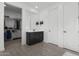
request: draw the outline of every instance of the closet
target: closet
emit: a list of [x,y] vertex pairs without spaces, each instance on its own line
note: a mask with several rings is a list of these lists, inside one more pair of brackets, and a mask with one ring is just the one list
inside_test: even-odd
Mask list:
[[15,6],[13,6],[9,4],[5,3],[4,12],[4,40],[6,41],[18,39],[21,39],[21,9]]

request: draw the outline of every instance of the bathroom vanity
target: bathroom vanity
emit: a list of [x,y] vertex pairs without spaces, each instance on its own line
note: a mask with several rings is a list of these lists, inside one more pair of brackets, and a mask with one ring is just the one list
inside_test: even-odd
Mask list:
[[42,36],[44,36],[43,31],[40,31],[36,32],[26,32],[26,41],[27,45],[32,45],[43,41],[44,37]]

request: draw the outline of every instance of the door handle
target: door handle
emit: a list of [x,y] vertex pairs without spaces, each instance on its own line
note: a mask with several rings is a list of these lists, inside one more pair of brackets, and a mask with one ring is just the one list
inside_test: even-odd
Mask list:
[[48,31],[51,32],[51,30]]
[[64,31],[64,33],[67,33],[67,31]]

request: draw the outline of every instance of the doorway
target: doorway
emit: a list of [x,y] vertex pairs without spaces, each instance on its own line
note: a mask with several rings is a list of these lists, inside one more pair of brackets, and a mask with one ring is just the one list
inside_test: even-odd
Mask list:
[[12,5],[5,3],[4,12],[4,43],[5,49],[11,45],[16,43],[15,42],[17,43],[15,44],[21,44],[21,33],[22,27],[21,29],[22,25],[21,27],[22,19],[22,12],[21,14],[22,9]]

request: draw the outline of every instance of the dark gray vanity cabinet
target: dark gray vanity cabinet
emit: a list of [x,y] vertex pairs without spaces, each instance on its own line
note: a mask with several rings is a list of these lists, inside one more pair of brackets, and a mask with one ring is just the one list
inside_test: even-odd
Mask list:
[[40,32],[26,32],[26,40],[27,38],[26,42],[28,45],[32,45],[43,41],[44,38],[42,37],[44,36],[43,31],[38,31]]

